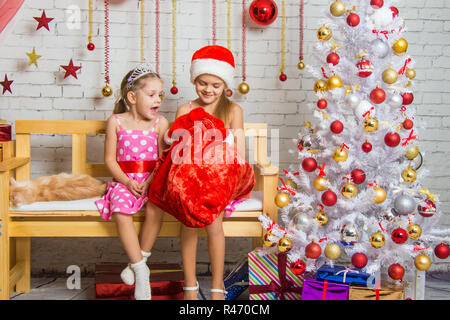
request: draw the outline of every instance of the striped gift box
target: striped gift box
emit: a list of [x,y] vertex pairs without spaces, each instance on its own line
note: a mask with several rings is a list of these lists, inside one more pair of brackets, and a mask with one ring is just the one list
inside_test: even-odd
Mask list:
[[[278,268],[278,256],[275,254],[264,254],[264,252],[257,249],[248,254],[250,295],[250,300],[278,300],[278,298],[274,292],[258,293],[252,293],[251,286],[266,285],[273,283],[280,287],[280,282]],[[288,258],[286,266],[286,272],[285,279],[293,283],[295,287],[302,288],[303,282],[303,278],[295,275],[289,267],[291,263]],[[283,297],[287,300],[301,300],[301,293],[285,292]]]

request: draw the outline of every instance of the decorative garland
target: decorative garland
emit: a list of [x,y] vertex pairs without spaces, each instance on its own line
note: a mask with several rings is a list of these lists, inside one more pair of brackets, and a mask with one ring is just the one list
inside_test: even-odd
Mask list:
[[144,23],[145,13],[144,4],[144,0],[140,0],[140,24],[140,61],[143,62],[144,62],[145,58],[144,39],[144,27],[145,27]]
[[304,0],[300,0],[299,11],[299,62],[297,66],[301,70],[305,68],[305,65],[303,61],[303,52],[304,32]]
[[156,73],[160,74],[159,73],[159,68],[160,60],[159,55],[160,47],[159,43],[160,37],[160,14],[159,7],[160,3],[159,0],[155,0],[155,50],[155,63]]
[[227,0],[227,47],[230,51],[231,49],[231,0]]
[[177,11],[176,4],[176,0],[172,0],[172,80],[173,78],[172,83],[173,85],[170,91],[174,95],[178,93],[178,89],[176,86],[176,15]]
[[212,44],[215,45],[216,45],[216,10],[216,1],[214,0],[212,0]]
[[111,87],[109,86],[110,82],[109,68],[110,64],[109,57],[109,8],[110,0],[104,0],[104,18],[105,22],[104,25],[105,31],[104,35],[105,43],[105,47],[104,51],[105,61],[104,65],[105,69],[105,86],[101,89],[102,94],[104,97],[108,97],[112,95],[113,91]]
[[245,6],[246,1],[242,0],[242,81],[240,85],[238,87],[238,91],[242,94],[246,94],[250,91],[249,85],[245,82],[246,80],[246,4]]
[[286,31],[286,5],[285,0],[283,0],[282,3],[282,18],[281,39],[281,65],[280,69],[281,75],[280,73],[279,80],[282,81],[286,81],[287,77],[285,73],[284,74],[285,68],[286,61],[285,63],[286,49],[285,37]]
[[89,7],[88,16],[88,23],[89,27],[88,40],[87,48],[89,51],[93,51],[95,48],[95,46],[93,42],[92,41],[92,37],[93,29],[92,24],[93,26],[93,20],[92,16],[93,12],[92,4],[92,0],[89,0],[88,9]]

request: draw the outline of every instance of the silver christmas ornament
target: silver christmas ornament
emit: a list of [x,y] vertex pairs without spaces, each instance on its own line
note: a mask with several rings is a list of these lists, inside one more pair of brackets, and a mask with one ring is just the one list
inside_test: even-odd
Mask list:
[[345,99],[345,103],[349,106],[353,108],[356,108],[360,103],[360,99],[359,95],[355,94],[356,93],[352,93],[348,95],[347,95]]
[[389,104],[391,107],[398,108],[402,106],[403,104],[403,97],[398,94],[393,94],[390,98],[389,100]]
[[363,119],[364,114],[369,111],[370,111],[373,105],[368,101],[367,100],[363,100],[354,110],[354,112],[355,116],[359,119]]
[[406,195],[402,194],[404,195],[399,195],[395,198],[393,206],[394,212],[399,215],[407,215],[412,213],[416,207],[416,202],[412,196]]
[[308,205],[298,205],[300,206],[293,207],[290,211],[288,217],[290,221],[289,224],[289,228],[291,229],[295,229],[299,230],[304,229],[308,227],[312,224],[313,220],[313,218],[309,215],[306,213],[312,211],[312,207]]
[[390,51],[390,47],[388,45],[384,40],[377,38],[370,43],[370,49],[373,55],[374,54],[376,57],[381,58],[385,58],[389,52]]
[[352,244],[358,242],[358,236],[359,238],[358,229],[355,225],[351,224],[348,224],[350,225],[344,224],[346,225],[343,225],[340,232],[341,232],[341,238],[344,242]]

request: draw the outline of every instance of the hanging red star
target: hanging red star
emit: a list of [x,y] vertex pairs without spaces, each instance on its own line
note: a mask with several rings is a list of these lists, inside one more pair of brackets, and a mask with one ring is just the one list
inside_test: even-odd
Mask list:
[[67,66],[61,65],[62,68],[66,70],[66,72],[64,78],[64,79],[71,75],[77,79],[77,76],[76,71],[82,68],[80,67],[82,66],[74,66],[73,63],[72,58]]
[[42,27],[44,27],[49,31],[50,31],[49,28],[48,23],[54,19],[55,18],[47,18],[45,12],[45,10],[43,10],[41,17],[34,17],[35,20],[38,21],[38,25],[36,30],[38,30]]
[[5,75],[5,79],[2,83],[1,81],[0,83],[3,87],[3,90],[2,95],[7,91],[9,91],[11,94],[12,92],[10,87],[13,82],[13,80],[8,80],[6,73]]

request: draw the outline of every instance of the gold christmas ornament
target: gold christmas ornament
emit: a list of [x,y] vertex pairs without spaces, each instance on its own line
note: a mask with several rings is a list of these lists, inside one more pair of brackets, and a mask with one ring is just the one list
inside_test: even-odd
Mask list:
[[416,146],[409,146],[407,150],[405,156],[408,160],[412,160],[416,158],[419,153],[419,148]]
[[421,227],[417,224],[410,222],[410,223],[406,229],[409,238],[413,239],[417,239],[421,236],[422,232],[422,231]]
[[336,17],[341,16],[345,13],[345,4],[341,1],[334,1],[330,6],[330,13],[334,16]]
[[108,85],[105,85],[103,88],[102,86],[101,93],[103,97],[108,97],[112,95],[113,91],[113,89]]
[[358,242],[359,234],[356,225],[351,224],[349,225],[343,225],[340,231],[342,241],[349,243],[354,243]]
[[385,244],[385,239],[384,235],[380,232],[376,232],[370,236],[370,242],[373,247],[378,249],[384,246]]
[[393,50],[396,55],[400,55],[404,54],[407,50],[408,46],[408,42],[403,38],[401,38],[396,41],[395,42],[392,47]]
[[332,32],[330,28],[328,26],[324,25],[318,29],[317,34],[317,38],[322,41],[327,41],[331,38],[332,34]]
[[264,233],[263,239],[263,243],[265,247],[270,247],[274,246],[274,243],[268,238],[272,237],[272,233],[268,232],[265,235]]
[[337,148],[333,153],[333,159],[337,162],[342,162],[346,161],[348,157],[348,153],[346,149],[344,148]]
[[430,258],[423,253],[421,253],[415,258],[414,263],[416,268],[421,271],[425,271],[429,269],[431,266],[431,262]]
[[314,87],[314,91],[316,92],[321,91],[319,92],[326,91],[328,89],[327,86],[327,82],[324,80],[319,80],[315,83]]
[[297,65],[297,66],[299,70],[303,70],[305,67],[305,63],[302,61],[300,61]]
[[377,204],[379,204],[385,201],[386,199],[386,191],[382,188],[377,186],[373,188],[375,193],[374,198],[374,202]]
[[329,219],[328,215],[324,212],[321,210],[320,210],[313,216],[314,220],[321,226],[326,225],[328,223]]
[[318,191],[323,191],[327,189],[326,182],[327,184],[327,180],[325,177],[321,176],[317,176],[313,181],[313,187]]
[[289,188],[296,190],[297,190],[297,185],[293,180],[289,178],[285,183],[285,185]]
[[292,240],[288,237],[286,235],[278,241],[278,248],[280,252],[288,252],[292,247]]
[[388,84],[392,84],[396,82],[398,78],[398,74],[396,70],[392,68],[387,68],[389,69],[384,70],[382,74],[382,78],[384,82]]
[[332,75],[328,80],[327,85],[328,89],[333,90],[333,89],[342,87],[342,81],[339,76],[335,75]]
[[245,82],[241,82],[243,83],[240,83],[238,87],[238,91],[242,94],[246,94],[248,93],[250,89],[249,85]]
[[357,194],[358,190],[355,184],[354,184],[350,182],[346,182],[341,188],[341,194],[347,199],[355,197]]
[[326,248],[325,246],[324,254],[327,258],[331,260],[335,260],[339,258],[341,254],[341,250],[339,246],[336,244],[327,244]]
[[413,183],[416,179],[417,178],[417,174],[415,170],[410,167],[409,167],[405,169],[404,169],[401,175],[404,181],[409,183]]
[[287,193],[281,192],[283,193],[278,193],[275,198],[275,204],[280,208],[282,208],[286,206],[290,203],[290,199]]
[[365,131],[372,133],[372,132],[376,132],[378,129],[378,121],[376,118],[369,116],[367,116],[364,121],[363,123],[363,127]]
[[406,77],[408,77],[410,79],[414,79],[416,76],[416,71],[413,69],[407,68],[405,73]]

